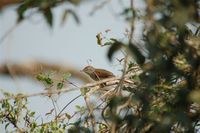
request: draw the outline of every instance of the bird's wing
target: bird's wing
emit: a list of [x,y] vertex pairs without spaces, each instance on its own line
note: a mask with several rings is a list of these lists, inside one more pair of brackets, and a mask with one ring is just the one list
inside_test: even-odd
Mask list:
[[105,78],[114,77],[114,74],[112,72],[102,69],[96,69],[95,71],[95,75],[98,75],[99,78]]

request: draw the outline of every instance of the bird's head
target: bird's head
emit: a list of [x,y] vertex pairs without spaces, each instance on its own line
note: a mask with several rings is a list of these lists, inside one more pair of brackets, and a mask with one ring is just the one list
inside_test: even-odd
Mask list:
[[94,73],[95,72],[95,68],[91,66],[86,66],[82,71],[88,74]]

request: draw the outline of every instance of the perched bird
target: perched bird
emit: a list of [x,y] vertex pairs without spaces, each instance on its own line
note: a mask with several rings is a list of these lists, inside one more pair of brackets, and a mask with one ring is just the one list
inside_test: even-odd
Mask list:
[[86,73],[88,75],[94,80],[97,81],[108,78],[115,77],[115,75],[111,72],[103,69],[95,68],[91,66],[86,66],[82,71]]

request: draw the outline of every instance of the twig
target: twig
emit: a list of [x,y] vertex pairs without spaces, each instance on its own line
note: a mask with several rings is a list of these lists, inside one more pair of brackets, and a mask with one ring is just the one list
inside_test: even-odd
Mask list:
[[17,126],[17,121],[15,121],[11,118],[9,117],[10,113],[9,111],[9,114],[8,114],[4,117],[16,128],[17,132],[22,133],[24,132],[23,129],[19,128],[18,124]]
[[[36,126],[38,127],[50,124],[54,122],[54,120],[51,120],[51,121],[44,123],[43,123],[39,125]],[[72,115],[71,116],[69,120],[68,118],[68,120],[67,125],[71,125],[69,123],[70,120],[71,119],[76,115],[81,112],[79,111],[77,112],[76,112]],[[57,122],[62,121],[66,119],[66,117],[61,117],[63,118],[59,118],[58,117]]]
[[57,123],[57,110],[55,104],[55,102],[51,96],[51,100],[54,108],[55,114],[55,118]]
[[8,36],[9,35],[22,23],[20,22],[17,23],[6,32],[0,39],[0,45],[2,45],[4,41]]
[[58,118],[62,112],[74,101],[83,95],[80,95],[82,94],[79,95],[74,98],[63,107],[61,111],[60,111],[56,117],[57,120],[57,116]]
[[[131,25],[131,30],[129,40],[129,44],[133,43],[132,42],[133,35],[134,31],[134,23],[135,21],[133,16],[131,20],[131,24],[130,27]],[[134,9],[134,0],[131,0],[130,2],[130,6],[133,11]]]
[[88,113],[90,113],[88,115],[90,119],[91,117],[91,122],[92,128],[94,133],[96,133],[96,126],[95,119],[93,111],[94,110],[92,106],[89,102],[89,96],[86,94],[84,98],[86,105],[88,109]]
[[[117,87],[116,86],[116,91],[119,95],[120,92],[120,89],[124,82],[125,75],[127,70],[128,56],[127,52],[125,56],[124,63],[123,72],[121,78]],[[129,40],[129,46],[132,42],[132,41],[134,30],[134,18],[132,18],[131,21],[131,30]],[[115,133],[116,131],[116,123],[112,123],[111,126],[111,133]],[[134,8],[134,1],[132,0],[130,0],[130,6],[133,11]],[[117,114],[117,109],[116,112]]]
[[66,89],[59,90],[49,91],[45,91],[36,93],[28,94],[24,94],[20,93],[12,96],[9,96],[5,98],[0,99],[0,103],[4,101],[5,100],[10,100],[20,98],[27,98],[37,96],[48,96],[53,94],[57,94],[63,92],[68,92],[77,90],[78,89],[74,89],[64,88]]
[[92,12],[91,10],[89,14],[92,15],[98,10],[102,8],[108,3],[112,0],[105,0],[98,5],[94,6],[94,8],[92,10]]
[[0,39],[0,45],[4,43],[2,42],[7,38],[9,34],[13,32],[19,25],[23,23],[25,19],[27,19],[31,17],[36,13],[39,11],[36,11],[32,13],[28,16],[22,20],[18,22],[4,34]]

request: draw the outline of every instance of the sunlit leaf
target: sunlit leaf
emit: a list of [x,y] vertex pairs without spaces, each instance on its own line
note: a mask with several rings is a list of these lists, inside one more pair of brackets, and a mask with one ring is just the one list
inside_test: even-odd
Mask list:
[[96,35],[97,43],[98,45],[102,45],[102,35],[101,37],[102,33],[101,32]]
[[72,116],[70,114],[66,113],[65,116],[69,119],[71,119]]
[[189,96],[190,100],[199,104],[200,104],[200,90],[195,90],[191,92]]
[[62,17],[61,24],[64,24],[68,16],[68,10],[65,10],[63,13]]
[[67,80],[71,77],[71,73],[67,73],[69,72],[63,74],[63,80]]
[[77,105],[75,106],[77,110],[80,110],[81,108],[81,106]]

